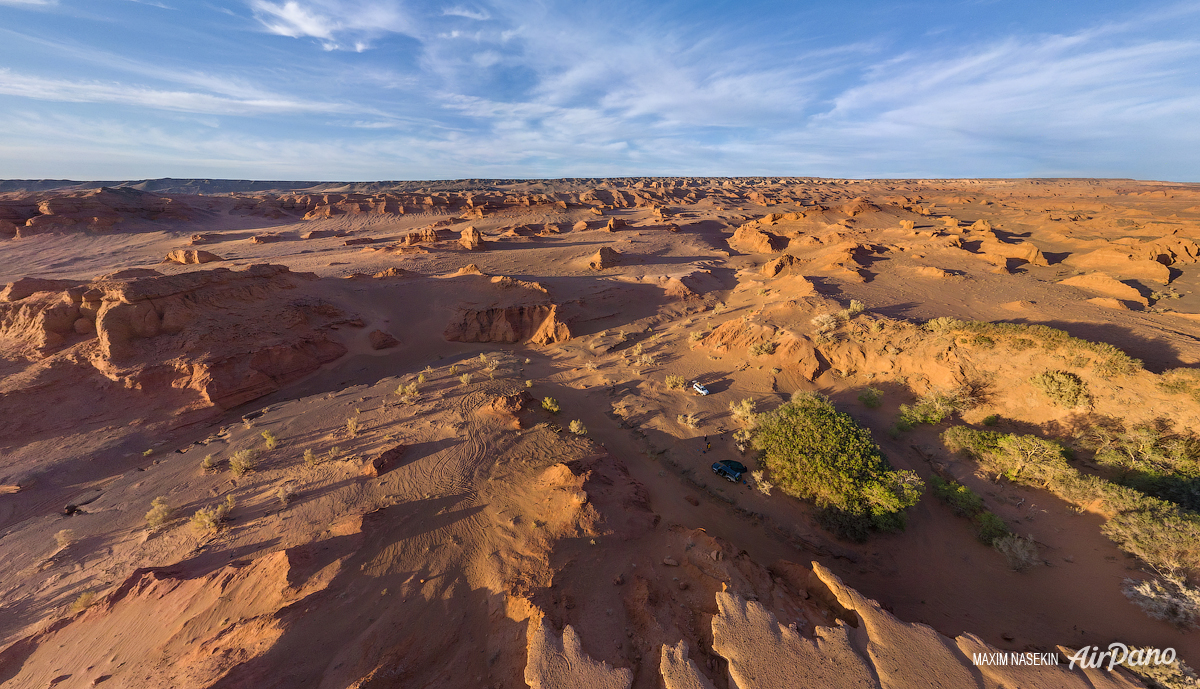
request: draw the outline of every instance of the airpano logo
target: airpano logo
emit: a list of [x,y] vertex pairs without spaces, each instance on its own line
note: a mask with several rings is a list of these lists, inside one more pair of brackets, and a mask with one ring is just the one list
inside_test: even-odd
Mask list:
[[1131,649],[1123,643],[1113,642],[1108,646],[1108,650],[1102,651],[1100,646],[1086,646],[1080,649],[1071,657],[1069,667],[1073,670],[1077,662],[1081,668],[1104,668],[1110,671],[1117,665],[1132,667],[1151,665],[1172,665],[1176,659],[1176,652],[1174,648],[1158,649],[1148,647]]

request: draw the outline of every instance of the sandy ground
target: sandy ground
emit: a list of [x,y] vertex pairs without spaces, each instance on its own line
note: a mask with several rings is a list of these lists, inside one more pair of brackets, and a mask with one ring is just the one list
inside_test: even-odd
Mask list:
[[[468,189],[426,188],[448,200],[384,213],[280,211],[276,194],[172,198],[200,209],[188,220],[139,217],[102,232],[81,223],[0,242],[0,284],[29,276],[80,283],[127,268],[159,271],[106,290],[130,302],[144,279],[163,285],[149,303],[181,302],[192,316],[180,330],[133,336],[130,353],[118,357],[107,317],[71,312],[97,329],[51,337],[60,291],[13,300],[1,324],[6,430],[0,442],[0,680],[18,686],[190,686],[660,686],[769,686],[745,660],[755,650],[717,638],[717,630],[793,624],[802,639],[836,638],[839,618],[852,628],[837,663],[863,662],[866,686],[925,686],[958,673],[947,665],[887,680],[882,649],[964,647],[966,633],[999,650],[1043,650],[1118,642],[1176,648],[1188,663],[1200,662],[1196,636],[1149,618],[1120,594],[1120,582],[1145,570],[1100,533],[1101,516],[1078,512],[1051,494],[993,480],[941,446],[939,425],[889,437],[899,404],[967,377],[987,383],[987,395],[962,420],[1002,416],[1000,429],[1063,436],[1088,419],[1111,418],[1133,425],[1166,418],[1180,432],[1200,427],[1200,404],[1159,387],[1160,373],[1200,362],[1200,188],[1119,180],[894,182],[633,180],[491,185],[465,206]],[[729,402],[749,398],[768,410],[797,390],[819,390],[867,426],[894,466],[930,477],[935,462],[978,492],[1015,532],[1034,536],[1045,564],[1018,574],[929,493],[911,513],[906,531],[857,544],[840,540],[817,525],[811,505],[716,478],[707,468],[717,458],[755,463],[734,447]],[[1144,362],[1144,371],[1112,381],[1079,367],[1096,397],[1086,416],[1045,404],[1024,380],[1067,363],[1054,351],[977,347],[935,337],[913,324],[939,317],[1049,325],[1088,340],[1111,343]],[[180,290],[188,275],[269,263],[290,268],[286,276],[222,292]],[[839,601],[813,562],[896,617],[877,635],[865,609]],[[810,320],[846,307],[855,298],[867,310],[829,337],[819,337]],[[191,515],[230,496],[235,505],[220,529],[193,529]],[[333,341],[344,350],[329,363],[299,362],[301,343]],[[229,377],[267,376],[241,396],[218,396],[210,379]],[[161,263],[169,250],[202,249],[224,260],[200,265]],[[159,495],[174,509],[166,526],[148,530],[144,514]],[[235,477],[227,463],[236,450],[260,450],[255,470]],[[667,374],[705,382],[706,398],[665,386]],[[867,410],[856,397],[867,384],[885,390],[883,407]],[[957,654],[945,651],[973,683],[993,684]],[[458,241],[467,225],[480,231],[484,245],[468,250]],[[775,355],[751,355],[757,341],[784,342]],[[803,671],[805,651],[772,654]],[[540,409],[544,396],[559,401],[558,415]],[[397,394],[424,374],[417,395]],[[571,420],[583,422],[587,436],[569,434]],[[64,548],[54,538],[63,528],[74,532]],[[376,331],[395,340],[377,350]],[[0,198],[17,209],[20,191]]]

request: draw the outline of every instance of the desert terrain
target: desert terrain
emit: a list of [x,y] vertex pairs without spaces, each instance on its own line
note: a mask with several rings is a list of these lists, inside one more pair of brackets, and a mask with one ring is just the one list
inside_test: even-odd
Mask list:
[[[353,183],[162,180],[96,183],[0,181],[0,685],[14,687],[688,687],[1081,687],[1195,686],[1200,559],[1200,185],[1128,180],[845,180],[798,178],[629,178]],[[860,533],[831,521],[829,506],[795,496],[768,445],[773,411],[807,403],[827,405],[858,425],[920,497],[901,511],[903,527]],[[1176,649],[1180,663],[1157,668],[1066,668],[1075,650],[1112,644]],[[1058,653],[1063,666],[975,666],[972,653]],[[735,483],[709,470],[720,459],[749,468]],[[1175,612],[1154,615],[1153,601],[1175,597]]]

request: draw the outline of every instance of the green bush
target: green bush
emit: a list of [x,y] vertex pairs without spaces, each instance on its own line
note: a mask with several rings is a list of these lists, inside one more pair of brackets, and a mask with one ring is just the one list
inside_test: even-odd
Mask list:
[[895,428],[902,431],[906,431],[919,424],[935,425],[968,407],[968,401],[965,395],[959,392],[949,393],[935,390],[919,397],[913,405],[901,405],[899,409],[899,417]]
[[1078,407],[1089,403],[1091,398],[1085,382],[1076,374],[1059,370],[1047,371],[1032,378],[1029,382],[1050,399],[1055,405],[1068,408]]
[[976,528],[976,536],[983,543],[987,545],[994,545],[998,539],[1008,536],[1010,532],[1007,526],[1001,518],[989,511],[982,511],[974,517],[973,521]]
[[902,530],[906,521],[904,510],[918,502],[925,486],[914,472],[894,470],[874,442],[868,430],[860,426],[848,415],[837,411],[829,401],[820,395],[800,393],[772,412],[756,415],[758,430],[753,437],[754,447],[763,452],[762,462],[779,488],[789,495],[814,502],[821,510],[822,523],[839,534],[860,541],[872,531]]
[[876,388],[872,387],[868,387],[861,392],[858,396],[858,400],[865,406],[872,409],[880,407],[882,403],[883,392]]
[[686,382],[684,376],[674,375],[667,375],[665,378],[665,383],[668,389],[684,389]]
[[934,495],[951,507],[955,514],[961,517],[973,517],[983,510],[983,501],[981,497],[969,488],[954,481],[946,481],[936,475],[931,477],[930,482]]

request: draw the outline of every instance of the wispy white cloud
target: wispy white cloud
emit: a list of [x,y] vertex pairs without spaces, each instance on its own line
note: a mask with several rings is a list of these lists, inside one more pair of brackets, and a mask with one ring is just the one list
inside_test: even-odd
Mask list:
[[250,5],[255,17],[265,29],[271,33],[294,38],[316,38],[326,50],[342,50],[351,49],[360,52],[369,47],[372,40],[389,33],[407,34],[412,31],[411,23],[395,1],[382,0],[250,0]]
[[57,4],[57,0],[0,0],[0,5],[31,6],[42,6],[55,5]]
[[443,9],[442,16],[455,16],[467,18],[480,21],[484,21],[490,19],[491,15],[485,11],[479,10],[474,10],[456,6]]
[[244,87],[231,89],[217,80],[212,81],[226,93],[207,93],[196,91],[158,89],[118,82],[76,81],[46,78],[18,73],[6,68],[0,68],[0,94],[44,101],[121,104],[171,111],[231,115],[243,115],[261,113],[306,113],[343,114],[362,113],[366,109],[344,103],[305,100],[254,90]]

